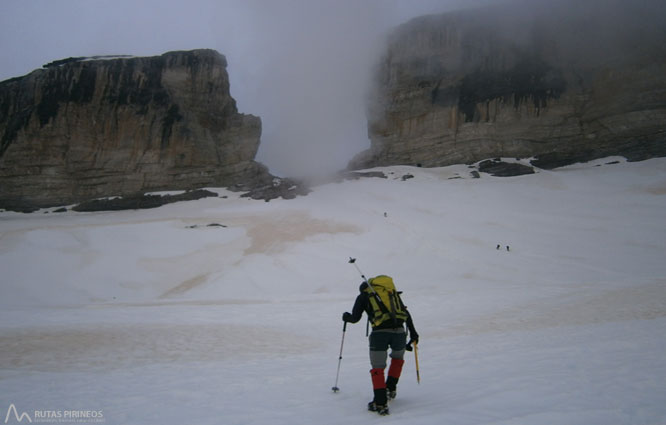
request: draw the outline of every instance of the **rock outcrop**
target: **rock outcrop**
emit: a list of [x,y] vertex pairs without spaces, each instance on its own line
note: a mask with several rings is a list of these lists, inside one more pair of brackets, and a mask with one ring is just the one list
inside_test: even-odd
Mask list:
[[264,166],[254,161],[261,135],[261,122],[258,117],[239,113],[230,92],[225,57],[212,49],[165,53],[156,57],[72,58],[54,62],[25,76],[0,82],[0,208],[21,209],[70,204],[99,197],[136,195],[146,191],[190,189],[209,186],[249,186],[270,184],[272,178]]
[[417,18],[397,28],[390,37],[386,52],[377,70],[377,81],[368,106],[368,131],[372,147],[357,156],[349,165],[354,169],[397,164],[433,166],[475,162],[492,157],[538,157],[537,167],[548,168],[611,155],[622,155],[633,161],[666,154],[666,33],[663,29],[666,7],[654,0],[635,2],[604,0],[542,2],[532,1]]
[[479,163],[478,168],[479,171],[498,177],[510,177],[536,173],[532,167],[518,163],[510,163],[504,162],[498,159],[494,159],[492,160],[485,160]]
[[159,194],[146,194],[123,197],[104,198],[85,201],[73,207],[72,210],[81,212],[109,211],[146,209],[157,208],[164,205],[176,202],[196,200],[208,197],[218,197],[217,193],[202,189],[198,189],[191,191],[187,191],[181,194],[167,194],[163,195]]

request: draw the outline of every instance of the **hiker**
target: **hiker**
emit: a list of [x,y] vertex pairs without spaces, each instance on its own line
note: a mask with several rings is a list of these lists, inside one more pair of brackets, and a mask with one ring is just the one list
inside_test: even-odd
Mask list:
[[[368,410],[384,415],[388,414],[388,400],[396,397],[397,393],[396,388],[403,367],[405,350],[412,350],[411,344],[418,344],[419,337],[414,326],[411,316],[402,302],[391,277],[381,275],[363,282],[359,289],[360,293],[356,299],[351,313],[345,312],[342,317],[343,322],[357,323],[365,310],[372,325],[372,331],[369,337],[369,355],[372,368],[370,372],[373,386],[374,398],[368,405]],[[387,365],[387,354],[389,346],[391,350],[390,354],[391,362],[388,372],[388,377],[384,381],[384,371]],[[410,343],[406,344],[407,335],[405,329],[405,323],[409,331]]]

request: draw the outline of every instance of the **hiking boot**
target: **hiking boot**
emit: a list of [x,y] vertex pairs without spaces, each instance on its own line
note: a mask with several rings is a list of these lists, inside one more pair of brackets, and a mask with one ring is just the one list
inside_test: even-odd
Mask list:
[[374,392],[374,397],[372,403],[373,403],[378,406],[384,406],[388,404],[387,401],[387,392],[385,388],[380,388],[382,389],[375,389]]
[[389,376],[386,381],[386,386],[387,398],[388,400],[392,400],[396,398],[397,392],[396,387],[397,389],[398,378],[391,376]]
[[373,401],[368,404],[368,410],[374,412],[378,413],[378,414],[383,416],[385,415],[389,415],[389,410],[388,405],[379,405],[377,404]]
[[396,389],[398,385],[398,381],[400,378],[400,373],[402,370],[402,365],[406,362],[403,360],[395,359],[391,359],[391,367],[389,370],[389,375],[386,379],[386,395],[389,400],[393,400],[397,394]]

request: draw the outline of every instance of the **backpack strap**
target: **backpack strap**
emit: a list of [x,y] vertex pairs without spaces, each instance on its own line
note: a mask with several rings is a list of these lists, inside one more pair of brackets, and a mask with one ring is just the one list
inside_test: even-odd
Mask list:
[[[401,293],[396,290],[390,277],[381,275],[375,278],[372,278],[367,281],[368,287],[366,290],[368,294],[371,310],[373,314],[372,321],[374,326],[390,321],[397,326],[399,320],[406,320],[405,308],[399,295]],[[382,284],[378,284],[387,294],[389,306],[384,302],[373,286],[373,279],[384,278],[389,279],[390,284],[389,288]]]
[[373,300],[377,305],[377,309],[383,314],[391,314],[389,310],[385,305],[378,294],[373,291],[369,294],[369,298],[372,304]]

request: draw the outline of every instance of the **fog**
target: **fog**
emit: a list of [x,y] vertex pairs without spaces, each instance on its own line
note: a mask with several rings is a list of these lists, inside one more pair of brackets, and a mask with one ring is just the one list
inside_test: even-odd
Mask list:
[[[499,0],[208,0],[185,2],[178,1],[88,0],[3,0],[0,4],[0,80],[26,74],[48,62],[66,57],[116,54],[155,55],[174,50],[213,48],[224,54],[228,59],[232,94],[241,112],[260,116],[263,124],[262,140],[257,159],[267,165],[274,174],[293,177],[319,175],[342,169],[355,154],[369,147],[365,113],[365,95],[368,90],[372,65],[382,53],[382,40],[389,29],[415,16],[503,2]],[[535,0],[534,5],[553,3]]]
[[228,59],[232,94],[241,112],[260,116],[263,124],[262,140],[257,159],[267,165],[274,174],[285,176],[303,176],[326,173],[344,168],[353,155],[368,147],[364,101],[371,66],[380,53],[382,36],[388,29],[414,16],[489,3],[493,0],[464,1],[460,0],[367,0],[206,0],[200,1],[64,0],[55,2],[50,0],[3,0],[0,4],[0,80],[24,75],[48,62],[66,57],[116,54],[155,55],[174,50],[213,48],[224,54]]

